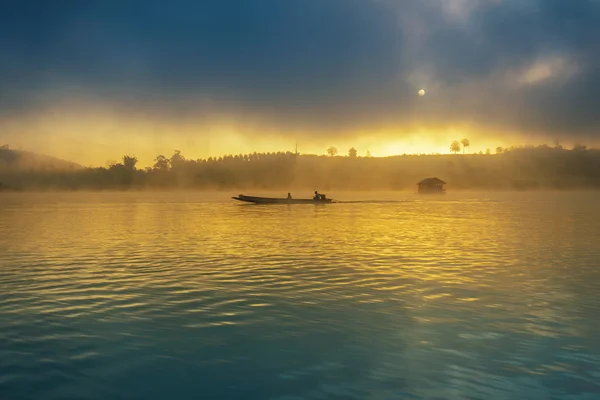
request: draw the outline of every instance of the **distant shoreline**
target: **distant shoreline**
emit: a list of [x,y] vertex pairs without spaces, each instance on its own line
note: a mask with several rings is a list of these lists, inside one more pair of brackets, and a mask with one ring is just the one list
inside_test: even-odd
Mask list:
[[29,167],[17,151],[3,149],[0,159],[0,192],[47,191],[154,191],[160,192],[189,190],[198,191],[280,191],[285,194],[290,190],[331,192],[348,190],[357,191],[385,190],[411,192],[416,190],[416,183],[425,178],[437,177],[447,182],[448,193],[459,191],[487,191],[600,190],[600,150],[581,148],[569,150],[559,147],[539,146],[508,149],[500,154],[412,155],[385,157],[366,157],[301,155],[289,152],[257,153],[196,160],[187,159],[177,150],[171,157],[157,156],[153,168],[136,169],[137,159],[132,156],[123,156],[122,161],[109,167],[83,168],[49,168]]

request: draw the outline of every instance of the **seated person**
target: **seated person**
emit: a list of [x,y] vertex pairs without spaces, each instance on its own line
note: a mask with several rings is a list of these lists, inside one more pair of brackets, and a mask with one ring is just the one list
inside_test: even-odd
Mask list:
[[292,198],[291,193],[288,192],[287,197],[288,200],[291,200]]
[[326,195],[324,194],[319,194],[316,190],[315,192],[315,197],[314,195],[313,200],[324,200],[326,199]]

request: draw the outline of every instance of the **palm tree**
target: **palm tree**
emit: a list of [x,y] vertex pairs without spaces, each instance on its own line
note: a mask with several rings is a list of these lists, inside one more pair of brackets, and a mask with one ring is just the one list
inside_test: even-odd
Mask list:
[[460,151],[461,147],[460,142],[456,140],[455,140],[451,143],[450,147],[450,151],[456,154]]
[[131,170],[135,170],[136,165],[138,161],[137,157],[126,155],[125,154],[122,158],[123,164],[126,169]]
[[466,148],[470,146],[470,144],[469,139],[465,138],[463,138],[460,142],[463,146],[463,155],[465,152]]

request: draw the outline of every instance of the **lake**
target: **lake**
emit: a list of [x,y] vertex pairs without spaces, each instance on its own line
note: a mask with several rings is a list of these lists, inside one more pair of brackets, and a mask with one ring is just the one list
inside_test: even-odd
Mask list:
[[330,197],[351,202],[326,205],[246,205],[229,199],[234,193],[5,193],[0,195],[0,399],[518,399],[599,399],[600,390],[600,193],[450,193],[445,196],[422,197],[409,193],[327,193]]

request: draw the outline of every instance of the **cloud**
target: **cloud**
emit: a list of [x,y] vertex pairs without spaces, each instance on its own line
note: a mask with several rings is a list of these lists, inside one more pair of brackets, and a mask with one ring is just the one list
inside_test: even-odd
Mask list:
[[[434,0],[430,1],[372,0],[277,1],[272,0],[144,2],[134,0],[120,3],[98,1],[50,3],[41,2],[33,7],[24,2],[10,1],[0,17],[0,81],[4,82],[0,95],[0,120],[26,119],[30,114],[45,115],[54,107],[68,113],[70,103],[108,115],[168,125],[169,121],[205,127],[226,125],[248,136],[274,134],[323,138],[383,132],[411,138],[415,131],[452,129],[461,125],[492,132],[517,132],[528,137],[596,137],[600,121],[594,108],[600,92],[600,55],[595,42],[600,33],[600,5],[598,1],[526,0]],[[417,89],[425,88],[428,94],[420,99]]]
[[549,81],[564,80],[573,76],[577,71],[577,66],[564,57],[559,56],[555,56],[535,61],[531,64],[527,66],[515,76],[509,76],[509,83],[514,82],[519,85],[539,85]]

